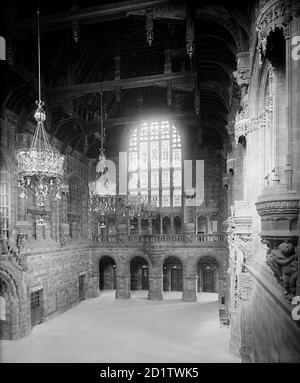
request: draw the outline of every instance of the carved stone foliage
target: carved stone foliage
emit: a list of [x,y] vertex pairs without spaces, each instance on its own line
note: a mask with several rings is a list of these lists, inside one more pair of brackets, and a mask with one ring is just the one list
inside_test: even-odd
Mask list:
[[10,238],[9,239],[2,237],[0,238],[1,250],[1,254],[2,256],[6,256],[9,261],[14,265],[23,270],[27,270],[27,264],[26,259],[27,258],[22,255],[21,250],[23,247],[21,238],[17,237],[17,235],[12,234]]
[[252,232],[251,234],[252,219],[249,210],[249,206],[247,201],[236,201],[232,210],[232,214],[227,223],[228,226],[227,231],[230,254],[228,274],[229,272],[231,279],[231,305],[232,309],[236,309],[239,301],[245,294],[241,292],[244,291],[243,282],[245,278],[243,274],[247,274],[247,269],[246,265],[250,261],[252,253]]
[[259,65],[262,66],[262,57],[265,55],[267,46],[267,39],[270,32],[275,30],[276,27],[282,30],[285,38],[290,38],[289,24],[292,17],[292,5],[290,1],[281,0],[274,3],[269,7],[266,10],[261,16],[258,21],[257,26],[258,41],[257,44],[257,50],[259,54]]
[[284,291],[284,296],[286,300],[291,301],[295,295],[296,291],[296,287],[298,264],[298,256],[296,252],[296,249],[293,243],[286,241],[278,243],[277,241],[267,241],[268,251],[267,250],[266,261],[267,265],[271,268],[278,283],[283,287]]
[[249,118],[248,104],[248,100],[247,96],[242,104],[240,111],[237,113],[235,121],[235,139],[237,143],[239,139],[242,135],[246,138],[248,134],[259,129],[264,129],[266,126],[271,132],[273,125],[274,103],[274,74],[273,69],[271,65],[269,65],[267,79],[265,87],[264,102],[264,111],[257,116]]

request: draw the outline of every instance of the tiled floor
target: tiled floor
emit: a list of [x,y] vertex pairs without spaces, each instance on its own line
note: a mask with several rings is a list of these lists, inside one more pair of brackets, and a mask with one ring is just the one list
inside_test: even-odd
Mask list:
[[106,292],[96,298],[87,300],[62,314],[34,328],[30,335],[24,338],[12,341],[4,341],[0,343],[1,352],[0,357],[2,362],[95,362],[100,363],[125,362],[143,362],[147,363],[164,362],[241,362],[238,358],[229,353],[228,347],[229,335],[229,329],[219,325],[217,295],[210,293],[201,293],[198,297],[198,302],[192,303],[186,303],[181,300],[181,293],[173,292],[164,293],[164,301],[148,301],[146,292],[132,292],[132,298],[127,300],[115,300],[113,292]]

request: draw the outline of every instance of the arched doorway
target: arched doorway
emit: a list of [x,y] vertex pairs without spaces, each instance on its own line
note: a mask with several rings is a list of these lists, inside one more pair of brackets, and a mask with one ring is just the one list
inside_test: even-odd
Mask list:
[[214,292],[214,293],[218,292],[218,263],[214,258],[209,256],[205,256],[198,261],[197,268],[198,281],[197,284],[197,291],[200,292]]
[[131,277],[130,282],[130,289],[133,290],[148,290],[149,286],[149,273],[148,264],[147,260],[142,257],[138,256],[136,256],[131,260],[130,267],[130,273]]
[[116,288],[116,266],[115,262],[111,257],[107,256],[103,256],[100,260],[99,265],[99,287],[100,291],[103,290],[111,290]]
[[177,258],[173,256],[169,256],[171,257],[166,258],[164,262],[163,269],[163,291],[182,291],[183,289],[183,267],[181,261]]

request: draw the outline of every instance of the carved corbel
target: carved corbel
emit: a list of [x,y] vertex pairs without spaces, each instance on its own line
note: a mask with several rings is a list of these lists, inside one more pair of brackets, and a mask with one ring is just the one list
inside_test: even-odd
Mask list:
[[284,184],[278,185],[267,186],[258,198],[256,208],[261,218],[261,238],[263,243],[267,244],[268,249],[266,255],[266,264],[272,271],[277,282],[284,290],[283,294],[285,299],[290,302],[295,295],[298,269],[298,257],[296,248],[298,241],[298,234],[295,223],[298,219],[299,211],[299,198],[297,192],[288,190]]

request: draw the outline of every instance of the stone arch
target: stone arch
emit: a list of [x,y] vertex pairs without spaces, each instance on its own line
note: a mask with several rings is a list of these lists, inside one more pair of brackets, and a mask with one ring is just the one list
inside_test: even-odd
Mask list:
[[197,229],[198,234],[207,234],[208,230],[207,224],[207,220],[206,216],[202,215],[199,215],[197,218],[198,231]]
[[171,232],[171,220],[170,216],[166,215],[167,216],[163,216],[162,220],[162,224],[163,234],[170,234]]
[[194,258],[192,261],[193,266],[192,267],[196,270],[197,270],[197,266],[199,262],[202,258],[209,257],[215,260],[218,266],[218,276],[217,274],[218,279],[217,284],[218,282],[218,292],[220,301],[222,297],[226,297],[227,281],[228,256],[228,249],[222,249],[222,251],[217,251],[214,249],[209,249],[203,253],[196,256]]
[[29,300],[26,296],[25,289],[22,284],[21,277],[17,275],[11,267],[2,262],[0,269],[0,294],[2,297],[2,304],[5,300],[5,320],[0,320],[0,339],[15,339],[25,335],[30,331],[29,312]]

